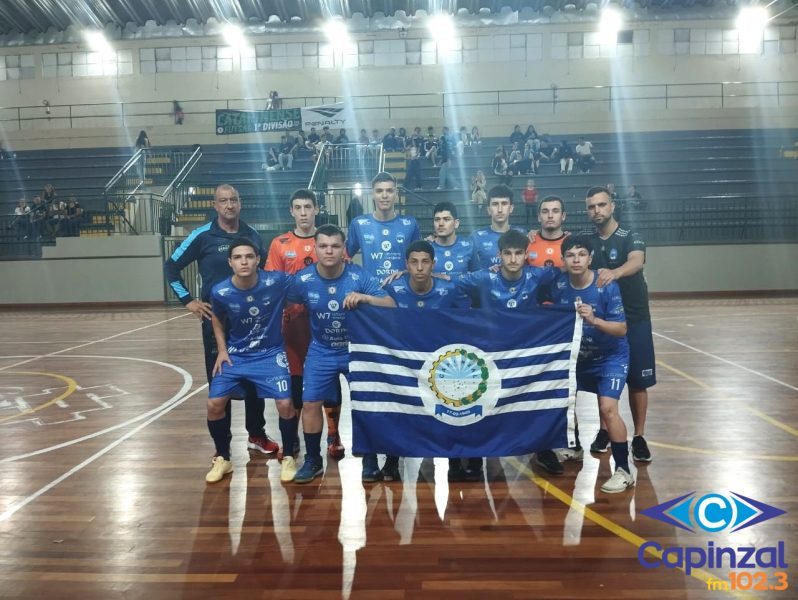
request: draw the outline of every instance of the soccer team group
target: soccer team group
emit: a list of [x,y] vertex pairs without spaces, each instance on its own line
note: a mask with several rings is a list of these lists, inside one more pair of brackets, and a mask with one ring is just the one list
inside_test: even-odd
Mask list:
[[[474,231],[469,238],[457,237],[459,222],[455,205],[446,201],[434,206],[434,235],[423,241],[416,218],[396,213],[397,183],[390,173],[379,173],[372,181],[374,213],[353,218],[347,234],[334,225],[315,226],[319,208],[313,192],[300,188],[289,199],[295,229],[275,238],[266,253],[258,232],[240,220],[241,202],[235,187],[220,184],[215,193],[216,218],[193,231],[164,264],[166,279],[182,303],[201,320],[208,382],[207,425],[217,451],[205,481],[216,482],[232,471],[230,398],[244,398],[249,448],[281,457],[281,481],[307,484],[324,472],[320,441],[326,420],[328,457],[339,460],[345,453],[338,430],[341,405],[340,374],[349,375],[347,313],[363,304],[425,310],[472,307],[483,310],[523,310],[545,302],[574,306],[584,323],[577,367],[577,389],[597,394],[601,425],[589,451],[599,453],[612,452],[616,469],[600,490],[614,494],[633,486],[626,429],[617,405],[626,384],[635,428],[630,451],[635,461],[648,462],[652,459],[643,435],[648,401],[647,389],[655,384],[655,361],[646,282],[643,275],[645,244],[640,236],[620,227],[614,216],[615,205],[607,189],[597,186],[586,191],[586,210],[596,229],[573,236],[563,229],[567,211],[561,198],[549,195],[537,204],[539,228],[530,232],[510,225],[514,191],[501,184],[488,191],[489,227]],[[375,453],[362,457],[362,482],[400,481],[399,456],[387,456],[381,469]],[[537,451],[534,463],[551,474],[563,474],[563,461],[583,458],[577,429],[577,447]],[[483,458],[450,459],[449,481],[480,481],[483,476]],[[264,398],[275,398],[283,449],[265,433]],[[202,281],[201,299],[193,298],[181,277],[181,270],[196,260]],[[298,466],[300,419],[306,450],[304,464]],[[363,267],[349,261],[361,252]]]

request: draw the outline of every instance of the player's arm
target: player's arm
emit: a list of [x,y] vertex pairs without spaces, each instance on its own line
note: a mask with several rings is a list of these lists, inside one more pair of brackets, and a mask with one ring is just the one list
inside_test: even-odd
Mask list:
[[360,251],[361,247],[359,236],[360,236],[359,229],[357,225],[357,216],[350,224],[347,239],[345,245],[346,254],[350,259],[354,258],[358,251]]
[[184,268],[199,258],[201,240],[198,235],[190,235],[183,242],[164,263],[164,275],[169,285],[182,304],[199,319],[210,319],[212,315],[210,304],[193,298],[187,288],[181,274]]
[[279,251],[279,242],[278,238],[274,238],[270,244],[268,251],[264,269],[268,271],[285,271],[281,253]]
[[224,326],[218,316],[214,312],[211,319],[214,335],[218,350],[218,354],[212,373],[213,376],[222,373],[223,366],[225,363],[232,366],[232,362],[227,351],[227,345],[226,334]]
[[626,277],[632,276],[643,269],[645,260],[645,242],[639,234],[633,233],[627,239],[626,246],[627,250],[627,258],[626,262],[615,269],[600,269],[597,284],[600,288],[608,283]]
[[577,312],[584,320],[588,324],[594,327],[603,333],[617,337],[622,337],[626,335],[627,331],[627,326],[625,321],[610,321],[597,317],[591,305],[586,303],[581,303],[577,308]]
[[[479,291],[480,286],[484,279],[483,273],[487,273],[487,270],[481,270],[465,273],[459,273],[454,276],[452,280],[456,286],[457,290],[469,294]],[[485,285],[488,285],[486,281]]]
[[351,310],[362,304],[366,304],[381,307],[395,308],[396,304],[393,298],[389,295],[381,296],[377,296],[356,292],[350,292],[344,299],[343,307],[348,310]]

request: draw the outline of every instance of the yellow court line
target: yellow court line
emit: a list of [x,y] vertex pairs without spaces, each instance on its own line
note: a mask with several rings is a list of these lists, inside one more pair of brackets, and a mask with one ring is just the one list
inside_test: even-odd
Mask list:
[[[798,437],[798,430],[787,424],[779,421],[758,410],[747,405],[746,403],[727,396],[726,400],[732,400],[742,409],[758,417],[768,423],[794,436]],[[655,363],[688,380],[702,388],[711,391],[717,391],[713,387],[699,379],[684,372],[658,359]]]
[[646,440],[649,445],[661,448],[700,454],[715,456],[721,458],[747,459],[756,460],[794,462],[798,462],[798,456],[770,455],[766,455],[752,454],[743,452],[712,450],[692,447],[658,442],[648,439]]
[[77,384],[74,379],[58,374],[46,372],[10,371],[4,373],[16,374],[35,375],[55,378],[61,380],[67,384],[67,389],[61,394],[55,398],[39,406],[31,408],[16,414],[8,417],[0,418],[0,423],[2,423],[39,411],[64,399],[73,393],[77,388]]
[[[639,549],[644,544],[649,541],[591,509],[575,499],[567,493],[550,482],[534,473],[530,468],[514,457],[506,459],[521,473],[545,492],[576,511],[591,521]],[[701,569],[691,569],[690,576],[706,584],[711,580],[718,580],[717,576],[708,571]],[[723,590],[739,598],[753,598],[753,596],[736,591]],[[657,558],[662,559],[662,551],[647,548],[646,552]],[[675,567],[684,573],[684,568]]]

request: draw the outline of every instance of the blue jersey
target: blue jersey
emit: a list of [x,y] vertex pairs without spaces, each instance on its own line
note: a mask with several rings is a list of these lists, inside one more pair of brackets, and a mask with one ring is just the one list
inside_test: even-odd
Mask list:
[[453,245],[445,246],[432,242],[435,254],[435,265],[433,271],[436,273],[443,273],[452,274],[468,272],[472,257],[473,251],[473,246],[470,240],[458,238]]
[[360,250],[363,255],[363,268],[371,275],[381,279],[394,272],[405,268],[405,252],[410,243],[420,239],[420,232],[415,218],[408,216],[398,216],[388,221],[379,221],[372,215],[364,215],[354,219],[350,225],[346,247],[347,252],[350,257],[354,257]]
[[[595,283],[597,276],[593,271],[593,280],[589,286],[583,289],[576,289],[572,287],[567,273],[561,273],[550,288],[552,303],[562,305],[574,305],[578,297],[583,302],[591,305],[596,316],[606,321],[625,322],[625,315],[619,287],[614,281],[602,288],[598,288]],[[615,355],[628,355],[628,344],[625,336],[613,336],[602,332],[593,326],[583,322],[582,342],[580,348],[580,360],[599,361]]]
[[276,271],[258,271],[258,283],[250,289],[240,289],[234,286],[231,277],[214,286],[211,293],[212,308],[214,315],[224,324],[227,335],[227,354],[251,354],[265,352],[282,346],[283,342],[281,331],[282,313],[292,276]]
[[512,281],[505,279],[501,273],[485,269],[459,275],[455,279],[458,288],[471,295],[478,297],[482,308],[505,309],[529,308],[538,304],[538,288],[549,284],[555,280],[560,271],[551,267],[543,268],[524,266],[520,279]]
[[462,291],[458,290],[454,282],[432,277],[433,287],[428,293],[421,295],[414,292],[410,286],[409,274],[406,274],[386,286],[386,291],[395,301],[399,308],[433,309],[450,308],[470,308],[470,300]]
[[247,238],[254,243],[264,262],[266,255],[259,233],[243,222],[239,222],[239,230],[234,233],[227,232],[220,228],[216,219],[192,231],[187,237],[165,262],[164,269],[166,280],[180,301],[185,305],[194,300],[181,277],[181,270],[193,262],[197,261],[202,283],[201,292],[201,301],[210,302],[212,287],[230,277],[233,273],[228,262],[228,251],[230,243],[237,238]]
[[310,315],[311,337],[311,346],[320,346],[324,348],[347,351],[348,345],[348,331],[346,323],[347,310],[343,308],[344,299],[351,292],[357,292],[369,295],[383,297],[388,294],[380,287],[380,281],[367,273],[358,265],[346,264],[343,273],[335,279],[328,279],[321,276],[315,264],[297,272],[289,293],[289,301],[307,305]]
[[[499,255],[498,240],[504,232],[497,232],[488,227],[476,230],[471,235],[470,240],[473,247],[470,270],[486,269],[501,262]],[[518,227],[511,227],[514,229],[526,235],[526,231]]]

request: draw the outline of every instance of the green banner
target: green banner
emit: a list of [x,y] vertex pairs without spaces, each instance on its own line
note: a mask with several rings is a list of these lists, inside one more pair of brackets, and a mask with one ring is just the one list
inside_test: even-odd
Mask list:
[[254,133],[274,131],[289,131],[301,129],[301,111],[298,107],[289,109],[248,111],[221,109],[216,109],[216,135]]

